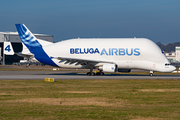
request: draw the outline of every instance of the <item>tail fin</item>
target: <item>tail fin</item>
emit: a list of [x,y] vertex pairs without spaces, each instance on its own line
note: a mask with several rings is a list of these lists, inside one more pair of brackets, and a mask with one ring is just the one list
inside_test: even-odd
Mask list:
[[22,42],[29,50],[39,62],[50,65],[55,66],[57,66],[52,59],[44,50],[44,49],[38,40],[30,31],[24,24],[16,24],[16,27],[19,34],[19,36]]
[[37,39],[30,31],[24,24],[16,24],[16,27],[19,34],[19,36],[21,40],[27,48],[31,51],[32,48],[37,48],[42,47],[40,43],[39,43]]
[[27,54],[31,53],[27,47],[23,44],[22,45],[22,49],[21,53],[23,54]]
[[14,55],[14,51],[12,47],[11,42],[4,42],[4,54],[9,55]]

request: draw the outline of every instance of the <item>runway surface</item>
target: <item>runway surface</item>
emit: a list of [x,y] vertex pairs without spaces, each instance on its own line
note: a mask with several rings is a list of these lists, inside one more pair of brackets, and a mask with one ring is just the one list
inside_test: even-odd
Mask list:
[[41,80],[45,78],[55,78],[56,80],[60,80],[64,79],[68,80],[68,79],[72,80],[79,79],[86,79],[84,80],[91,79],[180,79],[180,75],[174,74],[176,75],[155,75],[151,77],[148,75],[143,75],[125,74],[106,74],[103,76],[87,76],[86,73],[76,73],[73,71],[0,71],[0,80]]

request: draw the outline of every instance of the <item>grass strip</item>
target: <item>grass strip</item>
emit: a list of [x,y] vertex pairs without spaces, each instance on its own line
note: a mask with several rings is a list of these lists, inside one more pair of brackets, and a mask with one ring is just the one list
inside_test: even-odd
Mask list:
[[82,119],[103,119],[107,120],[112,119],[119,119],[123,120],[134,119],[145,119],[149,120],[154,119],[175,119],[180,120],[180,80],[171,80],[57,80],[53,83],[46,82],[43,80],[0,80],[0,120],[11,119],[42,119],[46,120],[53,119],[73,119],[77,120]]

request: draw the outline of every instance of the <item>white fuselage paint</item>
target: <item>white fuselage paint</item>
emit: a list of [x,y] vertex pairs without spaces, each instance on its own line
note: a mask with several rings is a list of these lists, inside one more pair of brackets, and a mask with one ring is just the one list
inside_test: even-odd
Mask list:
[[[55,43],[54,44],[43,47],[44,51],[46,52],[49,57],[60,57],[76,59],[90,60],[99,61],[110,62],[114,63],[119,67],[117,68],[130,69],[141,69],[153,71],[165,72],[169,72],[174,71],[175,67],[171,65],[166,65],[164,64],[169,64],[169,62],[166,57],[162,52],[161,50],[155,43],[148,39],[142,38],[102,38],[92,39],[88,38],[90,39],[72,39]],[[76,65],[76,63],[70,64],[63,64],[66,63],[57,59],[52,59],[59,67],[70,68],[85,68],[85,66],[81,65]],[[97,66],[104,63],[99,63],[94,66]],[[96,48],[96,53],[92,53],[93,48],[94,52]],[[92,48],[89,52],[87,53],[88,49],[89,49]],[[72,51],[71,50],[71,49],[74,49],[74,55]],[[102,50],[105,49],[105,51]],[[128,51],[127,53],[125,52]]]

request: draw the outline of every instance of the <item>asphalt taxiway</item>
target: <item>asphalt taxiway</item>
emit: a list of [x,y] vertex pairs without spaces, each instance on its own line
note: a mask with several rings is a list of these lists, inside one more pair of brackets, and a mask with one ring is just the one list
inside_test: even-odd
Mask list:
[[155,75],[151,77],[148,75],[144,75],[126,74],[106,74],[103,76],[87,76],[85,72],[84,73],[71,71],[21,71],[15,70],[17,71],[0,71],[0,80],[43,80],[45,78],[55,78],[56,80],[60,80],[64,79],[68,80],[83,79],[81,80],[94,79],[180,79],[180,74],[170,75]]

